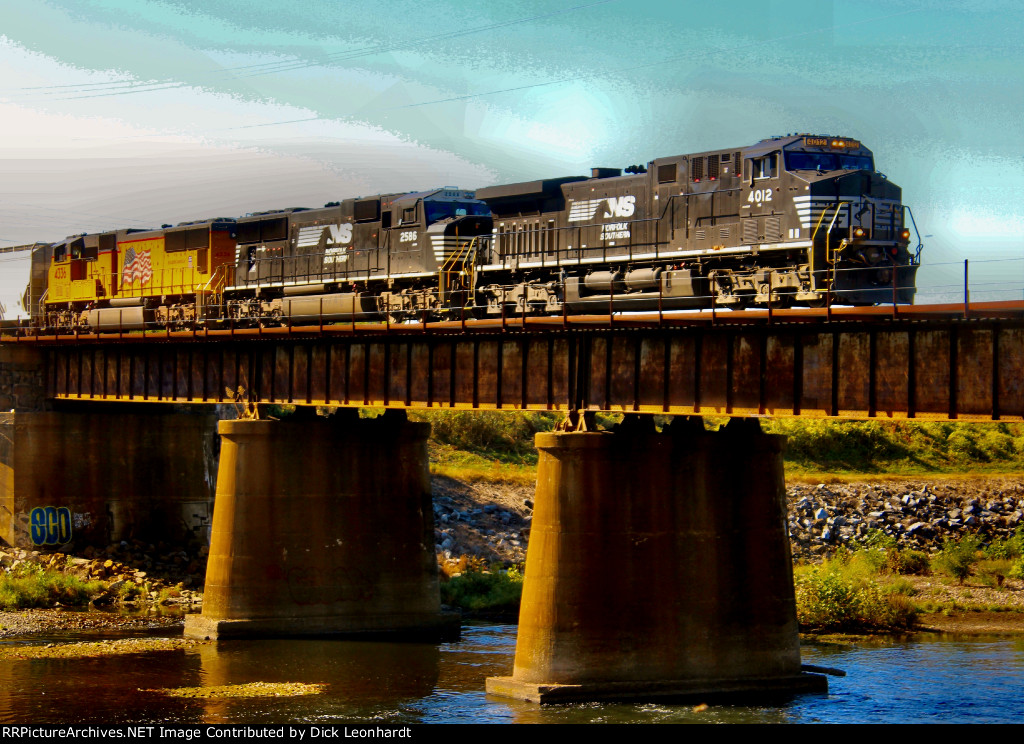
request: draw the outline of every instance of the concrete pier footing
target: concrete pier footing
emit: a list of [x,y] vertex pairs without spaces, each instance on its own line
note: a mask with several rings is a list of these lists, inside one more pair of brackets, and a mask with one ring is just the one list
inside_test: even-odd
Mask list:
[[220,422],[221,452],[202,615],[186,617],[185,636],[210,638],[321,635],[396,635],[429,638],[458,636],[458,617],[441,613],[426,446],[429,424],[406,422],[404,415],[387,414],[377,419],[360,419],[355,415],[337,415],[328,419],[312,417],[297,421],[239,420]]
[[539,451],[538,482],[512,677],[488,678],[487,693],[542,703],[575,700],[682,698],[825,691],[825,677],[801,673],[793,582],[786,529],[781,437],[764,435],[755,422],[735,421],[719,432],[705,432],[700,422],[677,418],[661,435],[629,419],[614,433],[539,433],[535,439]]

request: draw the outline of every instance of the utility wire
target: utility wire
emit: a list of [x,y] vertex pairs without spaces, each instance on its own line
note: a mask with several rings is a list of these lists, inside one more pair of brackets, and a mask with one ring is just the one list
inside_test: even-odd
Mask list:
[[[374,55],[403,50],[437,42],[535,21],[617,2],[622,0],[599,0],[593,2],[536,15],[477,27],[443,33],[390,45],[378,45],[342,52],[331,53],[319,60],[297,60],[279,61],[225,68],[215,72],[218,77],[238,72],[248,73],[230,76],[241,79],[322,66],[329,63],[347,61]],[[54,100],[78,100],[195,86],[191,83],[169,79],[150,81],[115,81],[48,86],[39,86],[20,88],[26,91],[40,91],[44,95],[60,95]],[[87,92],[82,95],[64,95],[77,90],[84,91],[97,91],[109,90],[114,92],[100,93]]]

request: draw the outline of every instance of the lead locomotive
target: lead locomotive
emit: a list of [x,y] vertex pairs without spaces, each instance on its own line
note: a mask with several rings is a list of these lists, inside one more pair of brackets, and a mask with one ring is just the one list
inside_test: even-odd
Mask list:
[[50,329],[122,330],[232,323],[290,323],[570,313],[666,310],[689,308],[843,304],[912,303],[921,248],[919,239],[911,250],[912,217],[901,201],[901,189],[876,170],[871,151],[849,138],[797,135],[764,140],[750,147],[663,158],[625,170],[596,168],[590,177],[576,176],[489,187],[474,193],[451,188],[347,200],[316,209],[290,209],[233,219],[221,218],[147,231],[126,230],[74,237],[36,250],[26,303],[38,325]]

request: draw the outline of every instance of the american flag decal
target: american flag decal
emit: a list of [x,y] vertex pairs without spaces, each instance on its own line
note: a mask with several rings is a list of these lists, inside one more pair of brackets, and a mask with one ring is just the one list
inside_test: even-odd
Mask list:
[[149,282],[152,277],[152,267],[151,263],[150,250],[136,252],[134,248],[128,248],[125,254],[121,280],[122,284],[130,284],[137,279],[143,284]]

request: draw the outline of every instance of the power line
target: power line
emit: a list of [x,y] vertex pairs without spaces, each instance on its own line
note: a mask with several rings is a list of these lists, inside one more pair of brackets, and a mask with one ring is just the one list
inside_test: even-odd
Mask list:
[[[559,79],[488,91],[374,109],[362,109],[360,113],[384,112],[466,100],[505,93],[545,87],[588,79],[591,75],[578,75]],[[821,27],[807,31],[779,36],[738,46],[720,47],[705,54],[714,54],[724,52],[734,53],[742,50],[749,49],[780,41],[785,41],[889,19],[921,11],[921,9],[911,9],[881,16],[877,16],[836,26]],[[693,58],[693,54],[689,53],[623,68],[617,68],[617,72],[625,72],[659,66]],[[218,131],[228,131],[314,121],[329,121],[333,118],[312,117],[308,118],[224,128]]]
[[[775,37],[738,46],[723,47],[712,50],[706,54],[714,54],[727,51],[731,53],[764,45],[798,38],[893,18],[899,16],[920,12],[922,9],[911,9],[895,13],[856,21],[840,26],[829,26],[792,34]],[[593,76],[580,75],[556,80],[491,91],[477,93],[396,106],[380,110],[396,110],[457,101],[503,93],[512,92],[583,80]],[[683,54],[652,62],[616,69],[617,73],[633,71],[668,64],[674,62],[692,59],[693,54]]]
[[[231,76],[242,79],[322,66],[328,62],[341,62],[415,47],[437,42],[535,21],[621,1],[617,0],[599,0],[593,2],[536,15],[467,29],[452,31],[390,45],[379,45],[325,55],[325,59],[279,61],[225,68],[214,72],[219,78],[237,72],[250,72],[246,74]],[[79,100],[144,92],[150,92],[183,87],[190,87],[195,84],[167,78],[153,81],[116,81],[47,86],[24,87],[19,90],[32,91],[54,91],[43,95],[63,96],[54,100]],[[63,95],[74,90],[86,91],[88,89],[95,91],[109,90],[114,92],[104,93],[87,93],[83,95]]]

